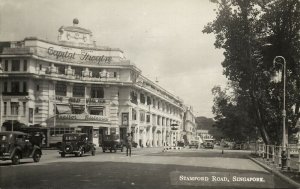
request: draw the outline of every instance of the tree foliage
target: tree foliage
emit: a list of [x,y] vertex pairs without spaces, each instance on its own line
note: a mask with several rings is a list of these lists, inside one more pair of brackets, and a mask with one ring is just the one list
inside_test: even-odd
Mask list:
[[253,130],[253,128],[258,128],[265,143],[279,142],[282,131],[282,120],[283,88],[282,83],[275,83],[273,80],[274,73],[282,68],[280,67],[274,67],[273,62],[274,57],[279,55],[285,57],[287,69],[287,92],[286,96],[287,124],[290,134],[295,131],[295,127],[300,115],[299,113],[300,101],[300,1],[296,0],[251,0],[214,0],[218,7],[216,19],[206,25],[203,31],[205,33],[212,33],[216,35],[215,47],[224,49],[223,72],[231,82],[229,86],[233,88],[234,93],[230,96],[220,89],[214,87],[213,92],[216,101],[213,110],[217,123],[223,126],[222,128],[232,127],[231,131],[240,130],[242,135]]

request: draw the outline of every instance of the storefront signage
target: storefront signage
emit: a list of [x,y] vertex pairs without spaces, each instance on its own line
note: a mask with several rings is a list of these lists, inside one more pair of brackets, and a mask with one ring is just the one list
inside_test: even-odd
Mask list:
[[112,57],[111,56],[107,56],[101,55],[102,56],[94,55],[90,54],[90,53],[85,51],[81,51],[80,54],[76,54],[74,51],[64,50],[58,50],[53,47],[49,47],[47,51],[48,54],[55,57],[57,59],[78,59],[85,62],[94,62],[99,64],[102,63],[109,63],[112,61]]
[[78,120],[95,121],[108,121],[108,118],[101,116],[96,115],[82,114],[59,114],[57,118],[61,120]]

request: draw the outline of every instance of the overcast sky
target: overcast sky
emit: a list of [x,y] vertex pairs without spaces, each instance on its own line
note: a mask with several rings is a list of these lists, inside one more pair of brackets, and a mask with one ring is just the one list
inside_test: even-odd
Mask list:
[[213,104],[212,87],[216,85],[225,85],[227,80],[222,74],[221,63],[224,59],[221,50],[215,49],[213,45],[215,36],[202,33],[203,27],[215,18],[214,5],[207,0],[0,0],[0,41],[21,40],[26,37],[33,36],[53,41],[57,40],[59,26],[71,26],[74,17],[79,19],[79,26],[91,30],[98,46],[106,46],[123,49],[125,56],[133,62],[142,70],[142,74],[154,81],[157,76],[160,86],[183,99],[186,104],[193,106],[195,115],[200,116],[213,117],[211,110]]

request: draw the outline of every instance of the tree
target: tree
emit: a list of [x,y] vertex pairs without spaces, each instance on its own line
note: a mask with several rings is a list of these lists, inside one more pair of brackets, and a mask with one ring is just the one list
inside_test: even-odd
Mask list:
[[[216,123],[215,121],[214,127],[216,127],[223,133],[223,137],[230,139],[228,140],[239,141],[239,142],[257,138],[255,137],[256,126],[251,116],[244,106],[247,104],[239,98],[235,98],[238,96],[229,94],[229,88],[222,90],[220,86],[216,86],[212,89],[212,93],[214,96],[214,101],[213,112],[216,116],[215,117]],[[235,93],[230,93],[233,94]]]
[[[207,24],[202,32],[207,33],[214,33],[216,36],[215,47],[224,49],[223,71],[226,76],[235,86],[235,99],[231,100],[236,104],[231,104],[224,100],[227,104],[223,105],[225,109],[214,110],[216,115],[216,119],[223,120],[222,122],[229,121],[229,115],[232,121],[244,116],[248,117],[250,122],[257,126],[265,143],[267,144],[280,140],[281,127],[282,93],[282,85],[272,82],[272,77],[276,71],[273,67],[272,61],[275,55],[281,55],[287,58],[288,63],[287,68],[288,72],[287,89],[287,125],[292,132],[295,127],[296,123],[299,118],[300,80],[300,56],[299,52],[300,44],[299,36],[300,22],[300,2],[296,0],[287,1],[283,0],[271,0],[267,1],[261,0],[214,0],[218,7],[216,19],[212,22]],[[230,112],[235,112],[242,109],[244,114],[230,114]],[[267,49],[265,44],[271,43],[272,47]],[[225,120],[217,116],[228,115]],[[217,94],[222,96],[221,91]]]

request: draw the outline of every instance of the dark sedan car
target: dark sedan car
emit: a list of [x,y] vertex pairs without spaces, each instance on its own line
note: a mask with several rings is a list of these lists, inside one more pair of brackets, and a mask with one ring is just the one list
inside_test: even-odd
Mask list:
[[124,146],[125,145],[123,141],[118,134],[112,134],[110,135],[104,135],[102,141],[102,148],[103,152],[107,152],[105,151],[108,150],[111,152],[113,151],[116,152],[117,150],[121,150],[119,151],[123,152]]
[[42,155],[42,151],[39,145],[42,142],[35,139],[35,136],[31,136],[25,133],[21,132],[13,131],[15,132],[6,131],[8,132],[0,132],[0,160],[11,160],[14,165],[18,164],[20,163],[20,159],[31,158],[35,161],[33,162],[39,162]]
[[213,142],[207,141],[208,142],[204,142],[204,145],[203,143],[204,148],[213,149],[214,147],[214,143]]
[[94,156],[95,154],[95,145],[89,141],[88,140],[88,135],[84,133],[68,133],[63,135],[61,149],[59,152],[61,155],[61,157],[65,157],[66,154],[75,154],[76,158],[78,156],[84,156],[82,155],[88,152],[91,152],[91,155]]

